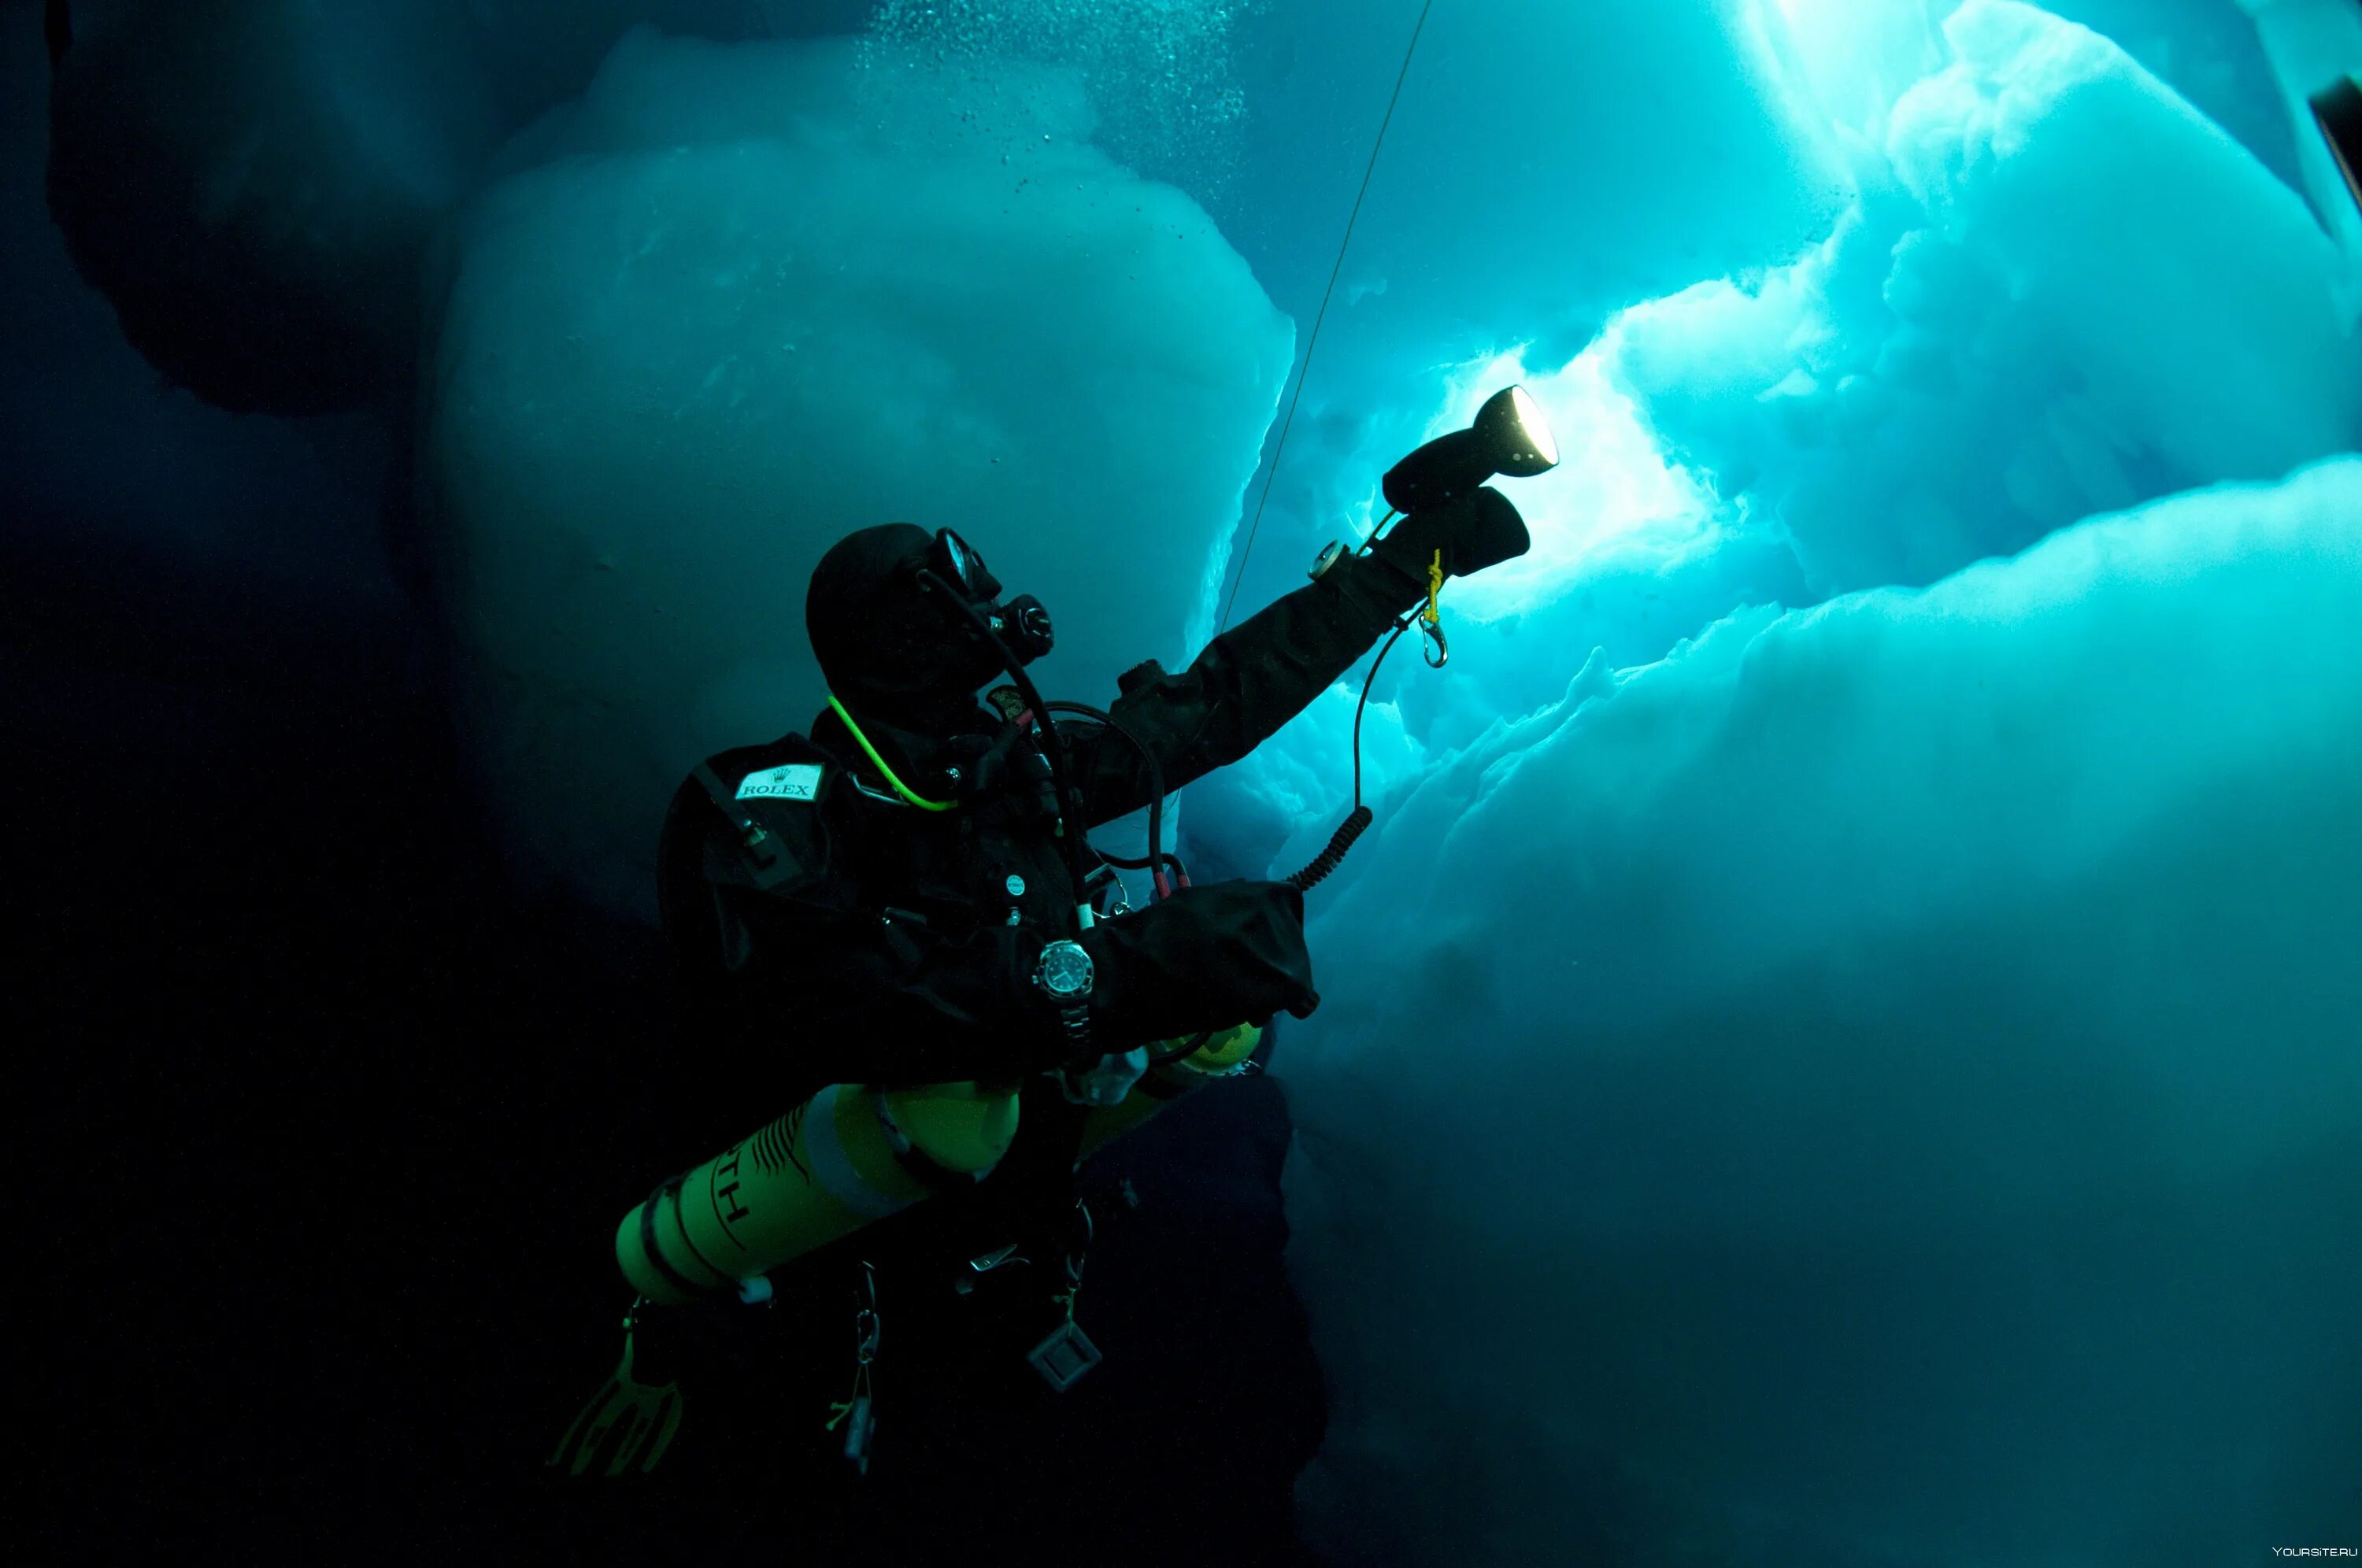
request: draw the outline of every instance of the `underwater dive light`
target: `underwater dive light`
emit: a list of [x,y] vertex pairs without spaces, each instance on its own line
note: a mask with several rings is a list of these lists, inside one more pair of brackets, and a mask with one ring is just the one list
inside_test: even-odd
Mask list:
[[1396,464],[1381,481],[1386,502],[1396,511],[1407,513],[1462,498],[1499,474],[1521,479],[1545,473],[1559,464],[1558,449],[1540,406],[1522,387],[1512,385],[1485,401],[1471,427],[1429,441]]

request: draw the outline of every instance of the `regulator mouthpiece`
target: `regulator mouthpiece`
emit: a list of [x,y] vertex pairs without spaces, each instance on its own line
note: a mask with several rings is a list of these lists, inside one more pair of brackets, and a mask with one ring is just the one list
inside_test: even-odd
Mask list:
[[987,620],[1020,665],[1028,665],[1050,653],[1054,646],[1054,631],[1047,610],[1034,595],[1021,595],[1001,606],[988,606],[985,611]]
[[916,569],[923,584],[930,576],[961,601],[1017,667],[1030,664],[1049,654],[1054,646],[1054,632],[1049,613],[1037,596],[1027,594],[1001,602],[1002,584],[991,572],[979,553],[953,530],[939,530],[929,552]]

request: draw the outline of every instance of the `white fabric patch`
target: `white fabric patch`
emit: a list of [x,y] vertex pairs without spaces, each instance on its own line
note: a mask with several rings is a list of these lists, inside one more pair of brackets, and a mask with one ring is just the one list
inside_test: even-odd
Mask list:
[[756,798],[781,799],[808,801],[815,800],[822,770],[822,764],[798,764],[756,771],[745,777],[736,790],[735,798],[742,801]]

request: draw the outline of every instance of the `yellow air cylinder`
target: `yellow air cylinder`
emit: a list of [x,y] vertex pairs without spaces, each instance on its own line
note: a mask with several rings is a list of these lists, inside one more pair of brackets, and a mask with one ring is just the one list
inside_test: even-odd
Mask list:
[[[996,1166],[1013,1141],[1020,1118],[1016,1090],[956,1082],[881,1092],[852,1085],[834,1085],[666,1187],[624,1217],[615,1234],[618,1263],[634,1289],[652,1303],[677,1304],[721,1294],[924,1198],[933,1190],[921,1170],[979,1179]],[[1260,1031],[1243,1023],[1216,1035],[1186,1059],[1152,1069],[1119,1104],[1088,1113],[1080,1149],[1086,1155],[1144,1121],[1173,1099],[1236,1067],[1260,1043]],[[924,1160],[905,1160],[897,1139]]]
[[[1213,1078],[1228,1075],[1253,1054],[1261,1042],[1261,1031],[1251,1024],[1242,1023],[1213,1035],[1203,1047],[1178,1061],[1152,1068],[1117,1105],[1092,1110],[1087,1118],[1080,1149],[1086,1156],[1151,1117],[1174,1099],[1193,1091]],[[1172,1048],[1178,1042],[1165,1042],[1151,1048],[1153,1055]]]
[[722,1293],[931,1195],[928,1182],[897,1157],[896,1134],[935,1166],[959,1176],[979,1177],[996,1165],[1014,1138],[1020,1112],[1015,1090],[958,1082],[874,1093],[858,1086],[834,1085],[667,1187],[623,1218],[616,1235],[617,1261],[635,1289],[652,1302],[677,1304]]

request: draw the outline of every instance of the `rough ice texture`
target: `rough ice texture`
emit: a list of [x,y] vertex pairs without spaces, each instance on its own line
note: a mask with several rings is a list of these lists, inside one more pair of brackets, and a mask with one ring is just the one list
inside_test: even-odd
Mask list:
[[2352,444],[2362,428],[2362,366],[2336,299],[2339,259],[2299,198],[2245,150],[2101,36],[2009,0],[1973,0],[1944,28],[1955,61],[1907,92],[1894,107],[1883,153],[1863,162],[1861,201],[1823,248],[1756,281],[1707,282],[1625,317],[1617,369],[1672,449],[1783,523],[1816,587],[1827,592],[1893,581],[1926,582],[1984,554],[2014,549],[2074,519],[2221,478],[2268,478]]
[[1090,146],[1088,106],[1068,75],[976,61],[929,68],[873,41],[716,47],[638,34],[621,44],[581,104],[530,131],[502,158],[513,172],[473,205],[457,237],[433,377],[425,459],[453,554],[447,591],[470,654],[473,722],[489,770],[527,856],[614,904],[646,898],[654,825],[672,784],[703,753],[806,725],[824,697],[800,627],[805,581],[822,549],[850,529],[892,519],[961,529],[1012,591],[1040,593],[1057,617],[1060,648],[1036,674],[1059,693],[1105,701],[1120,670],[1143,657],[1180,658],[1210,619],[1209,583],[1289,359],[1293,332],[1203,213],[1176,191],[1141,181]]
[[[1418,739],[1448,751],[1496,713],[1525,712],[1551,699],[1584,649],[1604,646],[1615,665],[1642,662],[1742,603],[1807,603],[1860,587],[1932,581],[1981,557],[2017,550],[2078,519],[2226,478],[2267,478],[2354,444],[2362,428],[2362,359],[2339,298],[2340,261],[2298,197],[2259,161],[2105,38],[2027,6],[1975,0],[1932,28],[1918,0],[1891,0],[1881,11],[1902,43],[1867,59],[1849,10],[1800,8],[1832,103],[1877,86],[1845,137],[1854,193],[1827,239],[1783,264],[1706,282],[1623,312],[1570,364],[1543,342],[1452,375],[1432,429],[1459,423],[1497,385],[1522,380],[1549,411],[1571,459],[1551,476],[1504,484],[1533,526],[1531,556],[1449,591],[1456,658],[1448,679],[1429,682],[1407,660],[1379,682]],[[1269,830],[1252,813],[1209,824],[1241,862],[1271,853]],[[1253,762],[1238,788],[1276,798],[1303,791]],[[1341,813],[1344,769],[1332,766],[1316,818]],[[1791,83],[1787,107],[1804,118],[1830,112]],[[1910,41],[1924,35],[1936,51],[1915,83]]]
[[2346,297],[2349,306],[2362,305],[2362,217],[2335,151],[2320,131],[2310,100],[2344,79],[2362,75],[2362,12],[2341,0],[2239,0],[2249,13],[2279,85],[2283,109],[2293,131],[2301,173],[2296,182],[2308,193],[2329,230],[2337,237],[2346,260]]
[[1290,1037],[1281,1067],[1301,1131],[1288,1190],[1297,1271],[1336,1398],[1329,1441],[1300,1494],[1314,1535],[1345,1562],[2196,1562],[2337,1522],[2361,1382],[2348,1309],[2362,1278],[2362,1198],[2348,1176],[2362,1099],[2362,460],[2346,458],[2268,488],[2225,487],[2081,526],[1923,591],[1871,591],[1802,613],[1741,615],[1639,671],[1585,670],[1559,705],[1496,730],[1433,771],[1375,828],[1312,927],[1326,1005]]
[[[1425,747],[1392,769],[1377,826],[1311,902],[1323,1004],[1280,1060],[1302,1134],[1289,1178],[1296,1267],[1334,1394],[1330,1440],[1300,1492],[1308,1529],[1341,1562],[1896,1564],[2210,1562],[2357,1525],[2350,1467],[2361,1378],[2344,1309],[2362,1282],[2362,1197],[2341,1173],[2362,1110],[2362,460],[2289,469],[2354,447],[2362,403],[2333,248],[2290,190],[2099,36],[2006,0],[1970,0],[1944,29],[1950,62],[1900,98],[1852,215],[1802,262],[1628,312],[1592,350],[1665,449],[1636,449],[1587,376],[1537,386],[1577,409],[1576,462],[1619,461],[1650,494],[1686,474],[1727,516],[1659,514],[1546,558],[1620,504],[1594,474],[1573,516],[1533,503],[1540,571],[1523,612],[1455,618],[1454,679],[1405,691],[1401,712]],[[1630,623],[1632,579],[1600,578],[1601,558],[1659,557],[1664,592],[1742,594],[1760,565],[1728,554],[1772,524],[1792,538],[1817,609],[1739,611],[1653,664],[1595,656],[1553,701],[1521,701],[1604,614]]]

